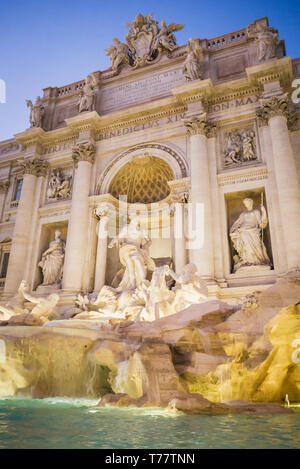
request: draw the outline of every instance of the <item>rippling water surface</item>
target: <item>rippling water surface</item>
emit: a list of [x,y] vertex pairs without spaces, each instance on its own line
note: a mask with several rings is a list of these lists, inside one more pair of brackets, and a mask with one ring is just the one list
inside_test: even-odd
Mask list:
[[259,416],[237,415],[214,416],[208,415],[188,415],[169,413],[157,408],[135,409],[95,408],[96,401],[56,398],[39,400],[27,399],[0,399],[0,448],[110,448],[114,449],[137,448],[153,449],[174,448],[300,448],[300,413],[281,415],[265,415]]

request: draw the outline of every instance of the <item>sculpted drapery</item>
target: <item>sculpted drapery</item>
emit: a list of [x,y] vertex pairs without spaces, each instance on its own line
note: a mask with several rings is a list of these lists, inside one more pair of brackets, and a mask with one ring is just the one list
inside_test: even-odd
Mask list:
[[43,285],[48,285],[55,284],[60,282],[62,277],[65,247],[65,242],[61,238],[61,233],[58,229],[55,232],[55,238],[50,244],[48,249],[42,254],[42,258],[38,265],[42,268],[43,276]]
[[234,258],[234,271],[237,271],[240,267],[260,266],[264,265],[269,266],[270,262],[262,237],[262,230],[267,227],[268,221],[266,211],[263,205],[261,205],[261,210],[253,209],[253,199],[247,198],[242,201],[247,209],[240,214],[240,215],[230,228],[230,237],[237,254]]
[[119,255],[121,264],[125,267],[125,272],[117,290],[117,291],[132,290],[140,286],[146,278],[148,269],[153,270],[155,269],[155,265],[148,252],[148,248],[150,241],[145,232],[141,230],[139,217],[136,216],[131,219],[129,224],[122,229],[117,237],[112,240],[108,247],[111,248],[116,244],[119,248]]

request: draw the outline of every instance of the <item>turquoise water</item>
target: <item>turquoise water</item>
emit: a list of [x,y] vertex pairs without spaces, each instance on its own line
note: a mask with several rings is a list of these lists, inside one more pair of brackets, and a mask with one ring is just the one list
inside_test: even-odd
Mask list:
[[64,399],[57,398],[40,400],[12,399],[0,399],[0,449],[7,448],[86,448],[124,449],[129,448],[161,449],[192,448],[300,448],[300,413],[295,414],[254,416],[240,415],[212,416],[208,415],[188,415],[169,413],[157,408],[144,409],[95,408],[96,401]]

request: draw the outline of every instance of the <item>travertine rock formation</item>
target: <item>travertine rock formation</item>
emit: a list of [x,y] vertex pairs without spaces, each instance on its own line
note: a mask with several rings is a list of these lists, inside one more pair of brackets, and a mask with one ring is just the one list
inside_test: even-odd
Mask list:
[[6,353],[0,364],[1,379],[0,395],[17,394],[29,394],[35,397],[59,396],[104,396],[99,405],[139,406],[154,405],[195,413],[255,412],[259,413],[281,411],[279,406],[256,405],[260,403],[283,403],[287,394],[291,402],[300,401],[300,351],[296,349],[300,336],[300,279],[297,273],[283,279],[258,295],[255,309],[246,302],[244,307],[231,306],[219,301],[210,301],[197,305],[193,305],[181,312],[152,322],[126,322],[101,325],[99,321],[63,320],[48,322],[42,327],[1,327],[0,338],[5,343]]

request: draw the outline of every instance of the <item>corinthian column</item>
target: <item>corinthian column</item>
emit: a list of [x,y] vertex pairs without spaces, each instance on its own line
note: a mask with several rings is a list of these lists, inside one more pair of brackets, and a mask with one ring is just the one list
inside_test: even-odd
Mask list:
[[95,214],[98,221],[97,230],[98,241],[97,248],[96,261],[95,274],[94,291],[99,292],[105,284],[107,257],[108,233],[108,219],[109,221],[108,212],[108,207],[102,204],[97,207]]
[[75,170],[71,209],[67,235],[65,257],[63,279],[63,289],[69,291],[80,291],[82,287],[82,277],[87,245],[88,219],[89,215],[88,204],[88,199],[90,187],[91,171],[95,155],[95,147],[94,143],[85,143],[77,145],[73,148],[72,155],[76,168]]
[[268,120],[269,124],[274,160],[274,169],[279,197],[279,206],[284,236],[285,246],[282,248],[286,249],[288,270],[293,269],[300,266],[300,189],[296,166],[288,128],[288,123],[291,119],[291,115],[288,108],[288,99],[286,95],[273,97],[268,100],[262,100],[262,107],[258,112],[258,118]]
[[190,138],[190,168],[191,180],[190,203],[192,204],[193,220],[193,236],[189,228],[189,241],[190,259],[197,267],[200,274],[208,279],[214,278],[213,240],[212,229],[212,213],[208,154],[207,137],[213,125],[206,121],[206,113],[183,120]]
[[22,279],[28,280],[25,276],[26,263],[29,250],[30,238],[33,217],[35,196],[37,181],[37,177],[45,175],[47,168],[47,163],[37,158],[31,158],[19,161],[24,173],[22,187],[15,224],[8,268],[4,292],[9,295],[16,292]]
[[190,186],[190,178],[186,178],[167,182],[171,190],[170,194],[172,203],[170,212],[172,224],[172,255],[175,267],[175,272],[180,274],[183,270],[188,261],[187,256],[185,232],[185,207],[188,201]]

